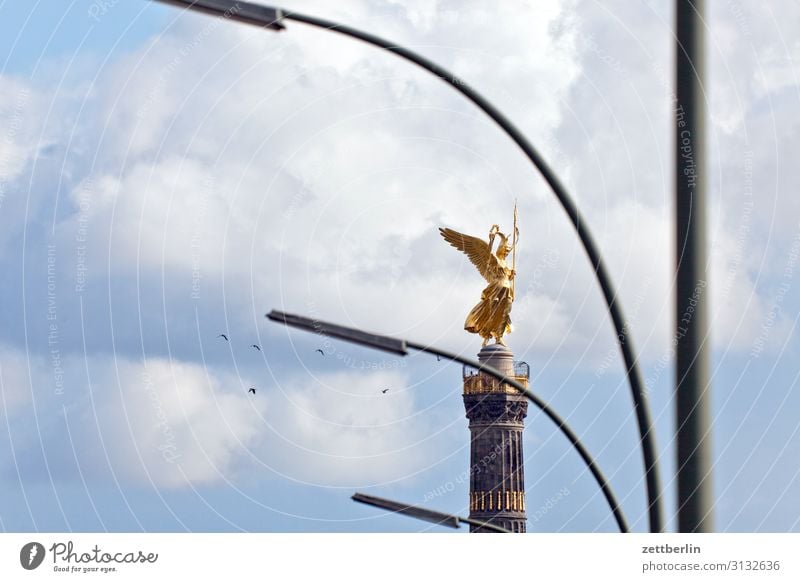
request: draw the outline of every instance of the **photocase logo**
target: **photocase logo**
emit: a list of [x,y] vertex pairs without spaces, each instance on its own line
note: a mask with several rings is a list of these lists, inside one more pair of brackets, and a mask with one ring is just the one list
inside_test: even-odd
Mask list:
[[43,545],[37,542],[30,542],[23,546],[20,552],[20,562],[23,568],[27,570],[33,570],[40,566],[45,557],[45,549]]

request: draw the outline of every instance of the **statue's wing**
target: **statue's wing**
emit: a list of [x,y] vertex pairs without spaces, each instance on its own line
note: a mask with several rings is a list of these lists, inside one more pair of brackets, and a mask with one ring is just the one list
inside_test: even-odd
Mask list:
[[463,252],[468,256],[470,260],[477,268],[480,273],[487,281],[491,282],[493,273],[497,265],[497,259],[491,251],[489,244],[485,241],[476,237],[463,234],[448,228],[439,228],[440,232],[444,239],[454,247]]

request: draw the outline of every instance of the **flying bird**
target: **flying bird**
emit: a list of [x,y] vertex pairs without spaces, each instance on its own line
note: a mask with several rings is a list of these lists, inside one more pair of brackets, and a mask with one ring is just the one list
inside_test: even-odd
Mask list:
[[221,337],[225,339],[225,341],[229,341],[229,339],[227,335],[225,334],[220,334],[216,337],[218,338]]
[[390,390],[387,388],[380,391],[384,394],[388,392]]
[[319,349],[315,350],[315,351],[320,353],[321,355],[325,356],[325,352],[321,349]]
[[249,393],[256,394],[256,390],[255,387],[251,387],[248,391]]
[[251,347],[257,349],[258,351],[262,351],[261,350],[260,346],[256,345],[257,344],[252,344]]

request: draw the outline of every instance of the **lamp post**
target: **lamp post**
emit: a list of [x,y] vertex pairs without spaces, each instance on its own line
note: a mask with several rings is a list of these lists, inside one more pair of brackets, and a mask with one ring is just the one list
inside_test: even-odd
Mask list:
[[265,316],[273,321],[323,336],[332,337],[363,346],[403,356],[408,355],[410,349],[427,353],[456,362],[482,372],[516,389],[550,418],[567,438],[579,454],[591,472],[605,497],[621,532],[625,533],[629,532],[629,527],[616,498],[605,477],[594,459],[571,428],[567,424],[547,403],[512,377],[507,376],[495,368],[487,365],[435,347],[406,340],[367,332],[297,315],[289,314],[274,310]]
[[704,105],[704,0],[677,0],[676,5],[676,91],[675,148],[676,262],[676,366],[678,525],[680,532],[713,532],[713,495],[711,479],[712,470],[709,414],[710,389],[708,356],[705,344],[708,340],[707,312],[706,308],[708,291],[706,270],[707,266],[705,235],[705,122]]
[[408,49],[369,33],[331,21],[298,13],[238,0],[151,0],[191,9],[240,22],[257,25],[274,30],[282,30],[284,21],[291,20],[354,38],[390,52],[424,69],[450,85],[483,111],[514,141],[543,177],[562,206],[581,241],[600,287],[615,329],[618,344],[622,354],[636,417],[642,451],[647,494],[650,532],[661,532],[664,528],[659,474],[654,433],[646,393],[630,336],[630,330],[618,301],[618,297],[603,259],[585,220],[562,183],[540,154],[517,127],[489,101],[460,78],[443,67]]

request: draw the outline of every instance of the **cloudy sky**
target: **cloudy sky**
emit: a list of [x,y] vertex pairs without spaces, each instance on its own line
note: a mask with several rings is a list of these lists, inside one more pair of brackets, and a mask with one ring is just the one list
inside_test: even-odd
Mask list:
[[[0,2],[0,418],[0,528],[5,531],[428,531],[427,525],[355,505],[348,498],[356,490],[466,515],[469,455],[459,367],[418,355],[401,359],[281,328],[263,318],[273,308],[434,344],[474,357],[481,343],[462,329],[464,316],[479,297],[483,282],[470,264],[438,237],[440,225],[484,237],[493,222],[509,230],[514,200],[518,200],[521,232],[512,350],[531,365],[531,386],[571,423],[608,476],[634,529],[646,531],[645,491],[634,416],[612,328],[588,263],[562,210],[524,156],[487,118],[444,83],[390,55],[347,38],[294,23],[278,35],[139,0]],[[671,156],[672,10],[668,1],[513,1],[498,10],[483,2],[447,0],[286,0],[283,6],[356,26],[408,46],[457,73],[505,112],[542,152],[574,195],[600,244],[633,330],[651,400],[670,528],[675,528]],[[716,529],[723,531],[800,531],[798,272],[800,252],[798,77],[800,7],[794,2],[751,5],[733,0],[712,4],[708,17],[710,259]],[[531,408],[524,439],[530,531],[614,531],[615,524],[596,485],[562,435]]]

